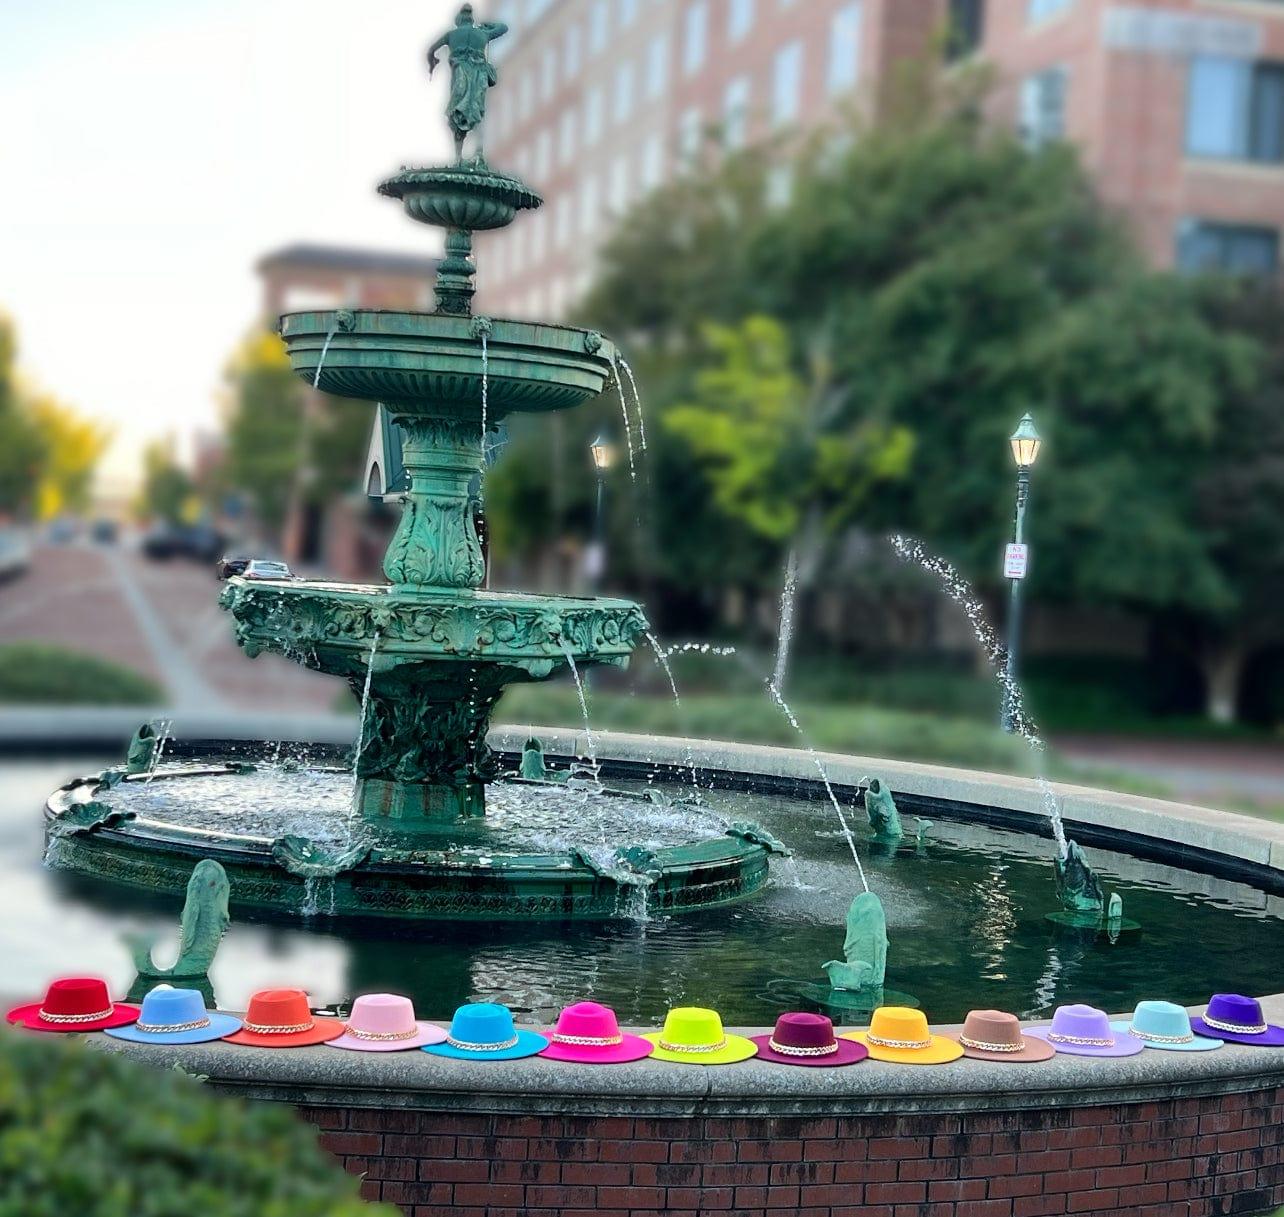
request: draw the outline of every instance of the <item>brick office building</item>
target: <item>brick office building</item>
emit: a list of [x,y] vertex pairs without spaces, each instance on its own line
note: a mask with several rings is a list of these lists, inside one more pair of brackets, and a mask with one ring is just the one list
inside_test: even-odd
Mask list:
[[711,128],[731,147],[777,130],[813,126],[852,101],[870,114],[884,104],[900,63],[913,58],[983,58],[995,69],[994,116],[1032,142],[1064,138],[1078,145],[1105,198],[1129,215],[1142,246],[1155,265],[1275,270],[1284,220],[1284,3],[1279,0],[804,0],[508,0],[491,8],[513,31],[494,45],[505,79],[492,95],[486,155],[527,179],[546,196],[545,208],[510,229],[478,241],[480,306],[515,315],[559,315],[591,277],[593,252],[631,202],[678,172]]

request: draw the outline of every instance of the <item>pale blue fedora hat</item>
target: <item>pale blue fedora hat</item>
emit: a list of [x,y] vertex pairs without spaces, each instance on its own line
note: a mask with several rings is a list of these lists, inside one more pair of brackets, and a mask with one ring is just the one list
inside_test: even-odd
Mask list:
[[1187,1009],[1173,1002],[1148,1000],[1139,1002],[1130,1021],[1118,1021],[1111,1024],[1113,1030],[1136,1038],[1147,1048],[1185,1052],[1214,1050],[1223,1046],[1222,1041],[1194,1034]]
[[116,1038],[133,1042],[175,1045],[208,1042],[221,1039],[241,1029],[242,1021],[233,1016],[207,1010],[203,996],[199,991],[161,985],[149,992],[144,999],[138,1021],[126,1027],[112,1028],[107,1032]]
[[536,1055],[548,1047],[549,1039],[538,1032],[516,1028],[510,1010],[504,1005],[493,1003],[476,1003],[460,1006],[455,1013],[445,1042],[425,1045],[421,1051],[443,1057],[471,1060],[509,1060]]

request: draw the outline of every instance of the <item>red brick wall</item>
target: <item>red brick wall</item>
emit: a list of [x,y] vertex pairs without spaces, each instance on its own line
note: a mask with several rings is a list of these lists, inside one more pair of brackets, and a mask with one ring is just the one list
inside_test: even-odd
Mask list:
[[886,1114],[822,1117],[715,1117],[676,1118],[493,1114],[309,1106],[301,1113],[323,1130],[323,1142],[352,1173],[365,1175],[364,1195],[401,1205],[409,1217],[644,1217],[661,1212],[688,1217],[711,1212],[744,1217],[785,1213],[814,1217],[1039,1217],[1063,1214],[1133,1214],[1143,1217],[1268,1213],[1284,1202],[1284,1094],[1284,1089],[1106,1107],[898,1116]]

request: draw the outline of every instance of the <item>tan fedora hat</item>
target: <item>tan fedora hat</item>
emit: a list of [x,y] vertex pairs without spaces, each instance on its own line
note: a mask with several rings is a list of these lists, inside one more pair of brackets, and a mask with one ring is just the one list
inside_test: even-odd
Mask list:
[[1023,1035],[1019,1019],[1014,1014],[993,1010],[974,1010],[968,1014],[958,1039],[965,1056],[974,1059],[1000,1062],[1031,1063],[1049,1060],[1055,1055],[1055,1048],[1047,1041]]

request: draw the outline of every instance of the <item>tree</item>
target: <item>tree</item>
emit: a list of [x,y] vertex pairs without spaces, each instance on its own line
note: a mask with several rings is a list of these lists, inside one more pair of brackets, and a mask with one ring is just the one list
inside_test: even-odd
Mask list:
[[94,472],[111,438],[111,429],[82,416],[50,396],[40,396],[31,400],[29,407],[30,418],[38,434],[42,437],[44,450],[36,491],[36,508],[39,518],[48,519],[65,512],[82,513],[89,509]]
[[30,510],[48,450],[46,437],[41,435],[25,405],[24,398],[17,381],[15,365],[16,340],[12,323],[0,314],[0,514],[20,514]]
[[193,486],[189,475],[175,462],[169,441],[153,441],[143,451],[143,482],[141,494],[141,506],[143,514],[171,523],[177,523],[185,519],[188,504],[193,493]]

